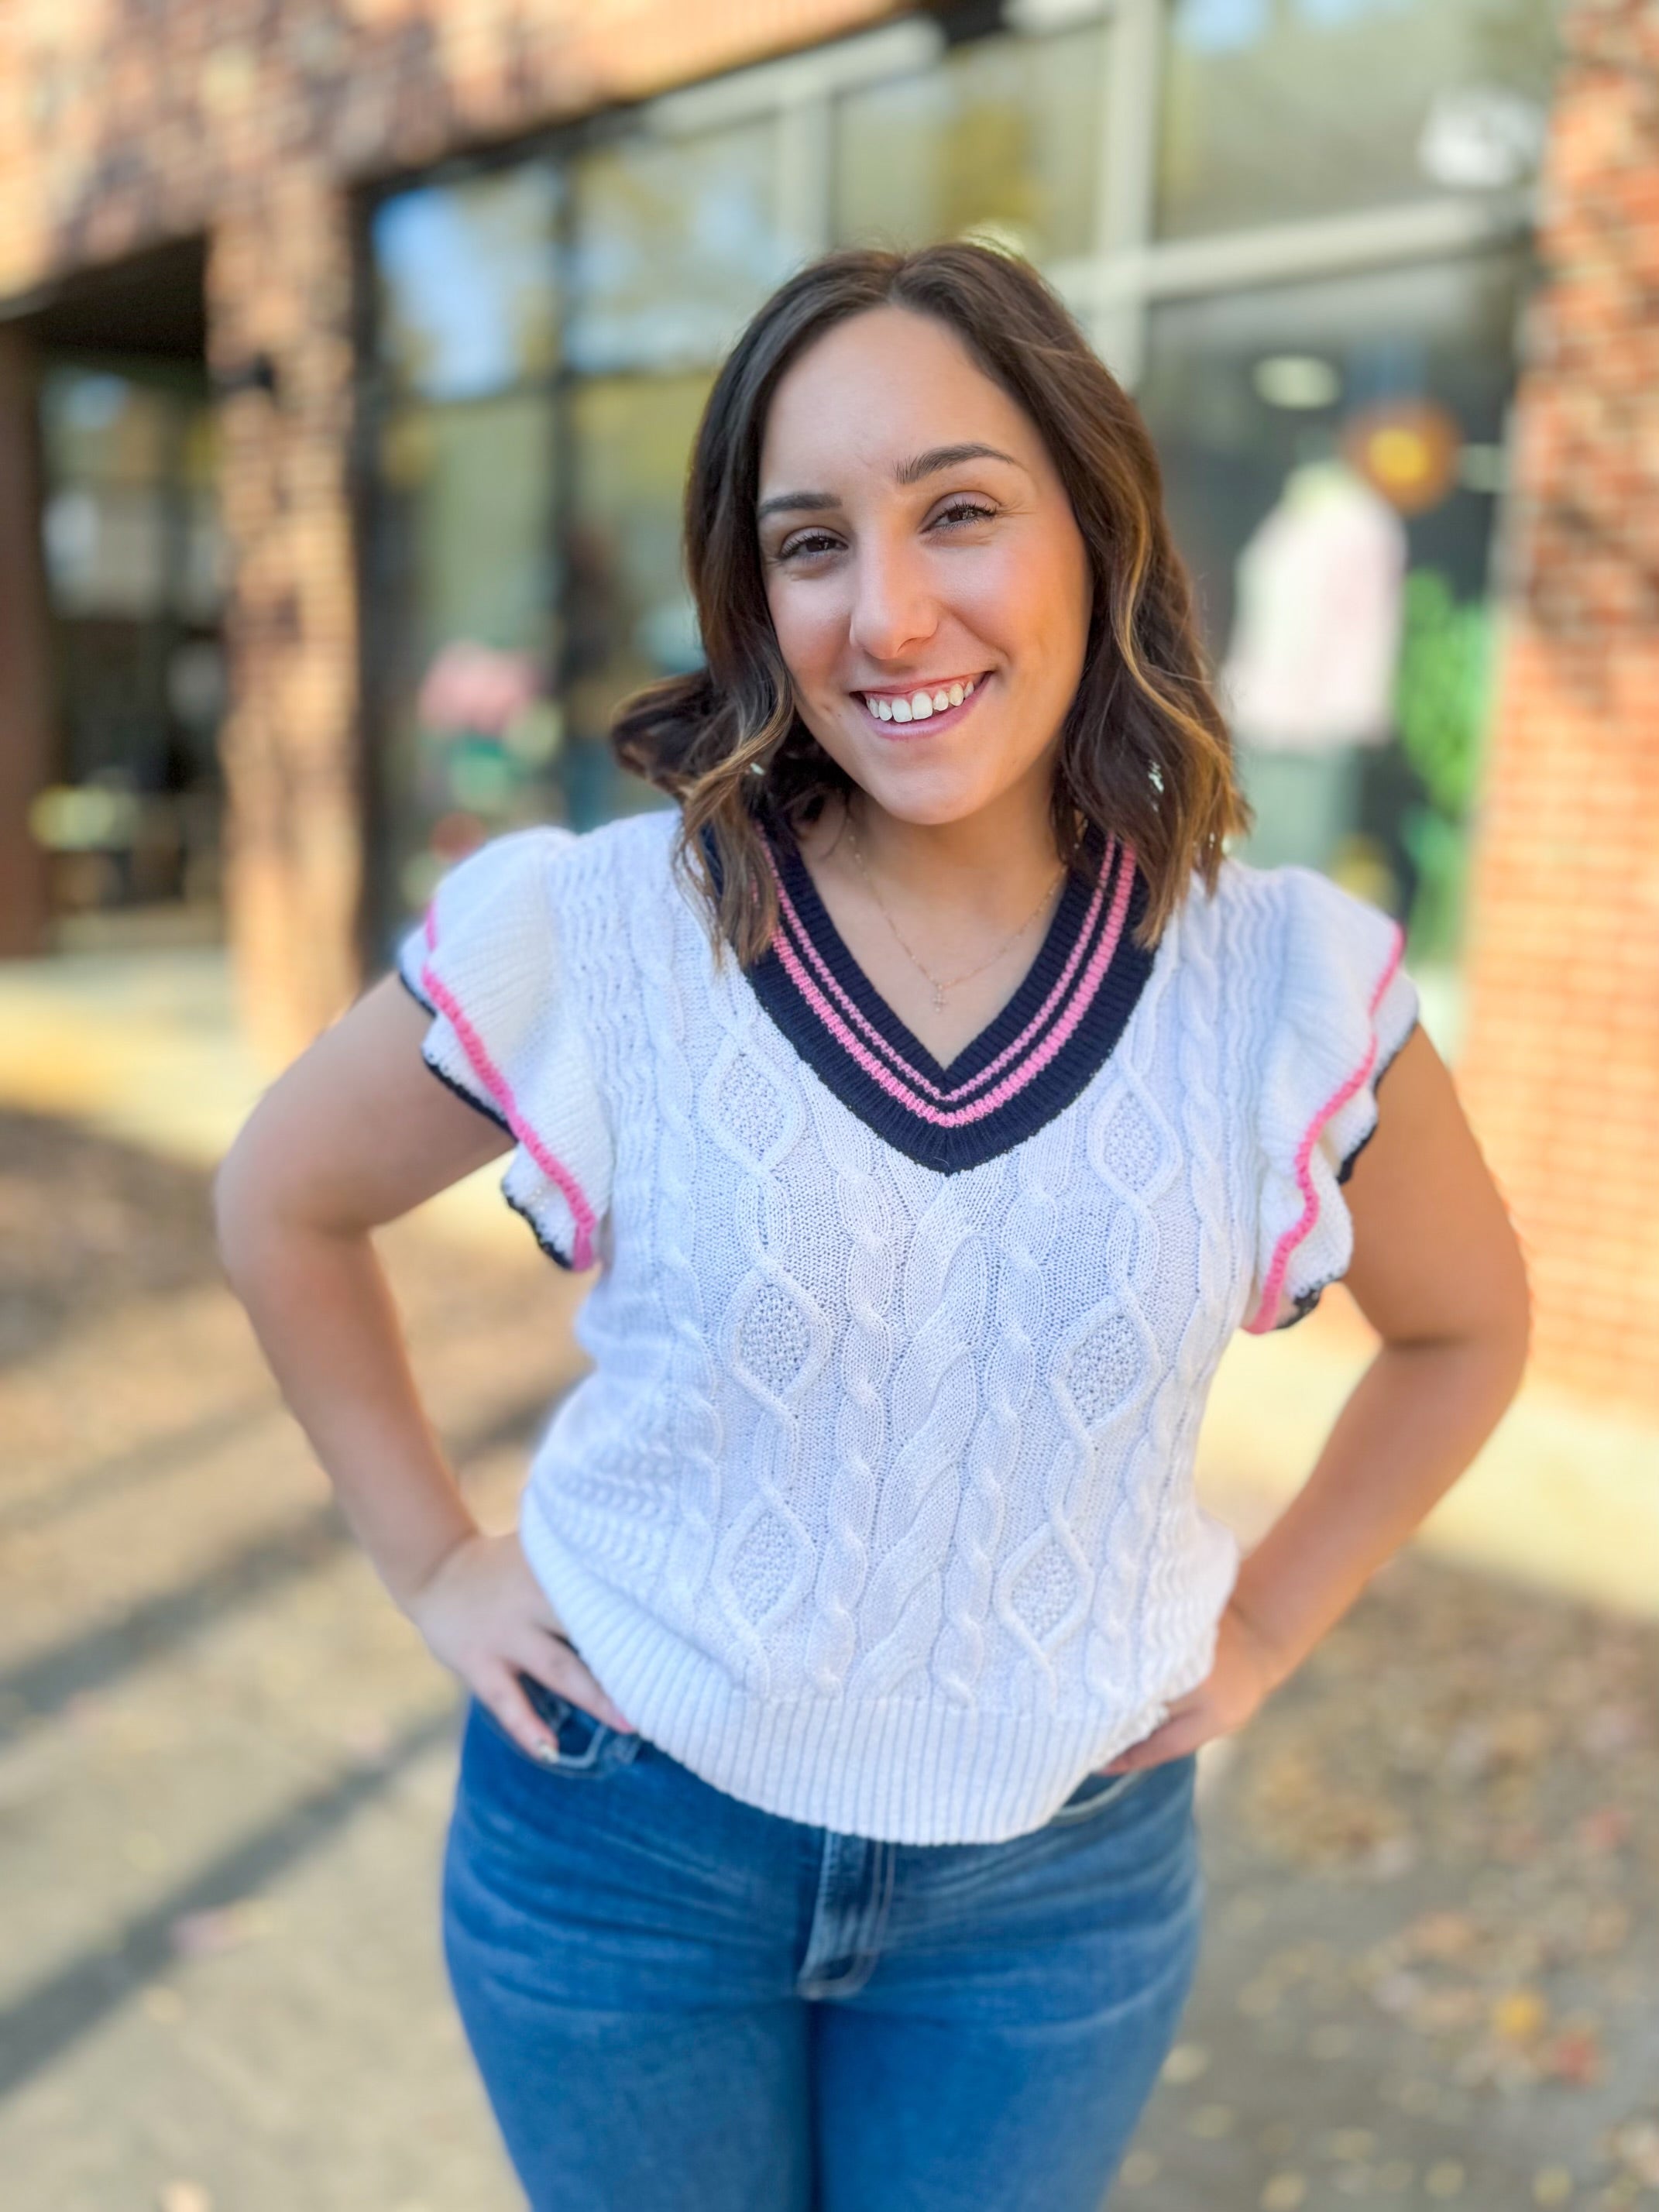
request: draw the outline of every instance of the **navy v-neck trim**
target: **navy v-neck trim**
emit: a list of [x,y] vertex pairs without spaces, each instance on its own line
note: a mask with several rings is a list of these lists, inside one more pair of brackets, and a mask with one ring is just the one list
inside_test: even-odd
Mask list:
[[874,988],[833,923],[797,848],[781,841],[770,849],[779,896],[780,920],[772,942],[746,975],[764,1011],[834,1094],[884,1142],[923,1165],[949,1174],[983,1164],[1035,1133],[1079,1097],[1115,1048],[1150,975],[1154,955],[1133,942],[1150,893],[1132,852],[1114,840],[1091,848],[1098,879],[1070,874],[1036,956],[1008,1002],[947,1066],[939,1062]]

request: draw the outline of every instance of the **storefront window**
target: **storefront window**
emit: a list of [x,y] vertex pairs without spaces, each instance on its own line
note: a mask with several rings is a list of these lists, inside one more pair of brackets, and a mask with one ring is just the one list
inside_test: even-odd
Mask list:
[[769,119],[682,139],[623,138],[580,155],[571,165],[574,216],[567,276],[569,300],[566,361],[574,370],[599,374],[630,368],[666,368],[716,361],[756,305],[785,274],[788,260],[775,225],[775,125]]
[[696,665],[701,652],[679,559],[680,507],[690,445],[715,361],[787,264],[775,224],[777,127],[769,119],[684,137],[614,137],[484,179],[421,187],[382,204],[370,223],[380,305],[379,373],[367,397],[377,428],[369,623],[376,723],[380,904],[386,927],[422,901],[441,869],[484,838],[523,822],[562,820],[583,829],[657,796],[616,768],[607,740],[611,712],[623,696],[654,677]]
[[647,787],[622,773],[611,754],[608,734],[612,710],[623,697],[646,682],[699,665],[702,654],[681,558],[681,491],[690,447],[710,379],[706,372],[675,377],[618,378],[583,382],[572,394],[570,453],[573,480],[566,535],[568,631],[564,664],[569,739],[564,767],[572,821],[582,828],[656,799]]
[[214,419],[201,374],[149,362],[91,366],[65,359],[47,368],[40,403],[45,489],[41,526],[51,616],[60,753],[53,779],[31,810],[32,831],[50,856],[52,905],[61,916],[141,907],[191,908],[206,934],[217,929],[219,779],[216,744],[226,684],[219,623],[225,586]]
[[546,377],[555,366],[556,296],[553,279],[558,177],[548,164],[528,164],[501,173],[421,187],[381,204],[373,220],[373,245],[379,283],[379,354],[394,385],[428,400],[452,400],[483,396]]
[[1170,0],[1164,62],[1158,205],[1161,234],[1182,238],[1443,195],[1524,186],[1537,173],[1555,52],[1554,0]]
[[837,242],[908,246],[988,229],[1036,259],[1048,260],[1085,254],[1093,247],[1103,107],[1105,32],[1093,24],[1047,38],[998,37],[954,49],[933,70],[846,96],[836,110],[834,230]]
[[563,724],[555,694],[556,587],[552,411],[545,396],[532,393],[443,408],[407,408],[390,417],[380,439],[382,524],[378,621],[388,647],[381,789],[394,827],[396,890],[404,908],[419,906],[444,866],[489,836],[523,823],[562,817],[556,769]]
[[1489,559],[1522,263],[1509,254],[1171,303],[1152,315],[1148,371],[1139,397],[1160,448],[1171,523],[1195,579],[1257,825],[1241,855],[1264,866],[1292,860],[1325,870],[1410,922],[1413,957],[1428,964],[1454,959],[1458,945],[1465,854],[1487,708]]

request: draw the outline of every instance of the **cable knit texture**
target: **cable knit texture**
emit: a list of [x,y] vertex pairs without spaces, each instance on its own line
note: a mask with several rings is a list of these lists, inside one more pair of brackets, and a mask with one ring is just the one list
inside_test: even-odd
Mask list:
[[948,1174],[889,1144],[805,1062],[732,958],[716,966],[701,920],[670,868],[674,817],[657,812],[578,836],[550,828],[502,837],[457,867],[401,951],[402,975],[434,1016],[425,1049],[433,1069],[514,1135],[503,1188],[556,1258],[600,1268],[577,1326],[594,1370],[564,1399],[536,1453],[520,1514],[526,1554],[598,1680],[648,1737],[712,1784],[776,1814],[854,1833],[912,1843],[995,1842],[1041,1826],[1086,1774],[1148,1731],[1207,1673],[1238,1558],[1233,1537],[1196,1504],[1191,1471],[1206,1395],[1231,1335],[1295,1322],[1352,1257],[1343,1182],[1376,1119],[1376,1082],[1418,1014],[1395,923],[1311,871],[1225,863],[1213,897],[1194,877],[1114,1045],[1079,1096],[995,1157]]

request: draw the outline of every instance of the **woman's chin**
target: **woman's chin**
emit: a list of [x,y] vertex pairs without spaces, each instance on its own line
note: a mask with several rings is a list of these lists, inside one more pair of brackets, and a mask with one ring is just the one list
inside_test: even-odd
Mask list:
[[964,762],[940,757],[924,758],[920,747],[914,754],[884,746],[878,752],[866,744],[842,753],[842,764],[866,799],[896,819],[920,827],[942,827],[969,817],[994,801],[996,793],[992,781],[972,772]]
[[890,779],[872,779],[862,787],[866,803],[872,804],[894,820],[917,828],[945,828],[969,819],[981,812],[989,801],[979,792],[923,792],[912,788],[893,788]]

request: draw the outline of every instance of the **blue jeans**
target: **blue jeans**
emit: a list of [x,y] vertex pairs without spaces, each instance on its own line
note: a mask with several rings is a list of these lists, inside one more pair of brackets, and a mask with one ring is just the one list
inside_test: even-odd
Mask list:
[[558,1767],[539,1766],[475,1702],[469,1710],[443,1878],[445,1955],[464,2024],[509,2154],[536,2212],[1097,2212],[1176,2031],[1194,1965],[1202,1905],[1189,1757],[1127,1777],[1090,1776],[1051,1822],[995,1845],[902,1845],[857,1838],[773,1816],[708,1785],[648,1742],[615,1733],[544,1688],[526,1683],[562,1750]]

